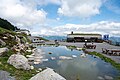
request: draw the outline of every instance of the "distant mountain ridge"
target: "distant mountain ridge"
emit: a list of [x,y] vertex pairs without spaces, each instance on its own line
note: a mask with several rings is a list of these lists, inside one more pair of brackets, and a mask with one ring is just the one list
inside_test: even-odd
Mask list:
[[120,46],[120,37],[111,37],[108,39],[112,41],[111,45],[112,44],[115,45]]
[[44,38],[48,40],[62,40],[66,39],[66,36],[41,36]]
[[114,42],[120,42],[120,37],[118,37],[112,36],[114,37],[111,37],[108,39]]

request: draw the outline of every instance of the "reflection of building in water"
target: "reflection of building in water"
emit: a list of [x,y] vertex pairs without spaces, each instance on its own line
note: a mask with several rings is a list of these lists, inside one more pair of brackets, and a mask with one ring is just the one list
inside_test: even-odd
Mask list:
[[87,34],[75,33],[71,32],[71,34],[68,34],[67,37],[67,42],[86,42],[84,41],[91,42],[101,42],[102,40],[102,35],[100,34]]

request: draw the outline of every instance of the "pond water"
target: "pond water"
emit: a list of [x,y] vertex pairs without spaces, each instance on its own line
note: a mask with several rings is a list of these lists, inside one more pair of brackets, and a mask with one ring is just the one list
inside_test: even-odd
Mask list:
[[[99,58],[91,55],[86,55],[85,57],[81,57],[82,53],[83,54],[85,53],[82,51],[75,50],[71,50],[64,46],[57,46],[59,47],[49,46],[44,47],[42,46],[37,47],[41,49],[45,52],[45,54],[44,58],[48,59],[48,61],[45,61],[41,64],[33,65],[37,68],[41,68],[41,67],[43,68],[48,67],[53,69],[62,76],[66,78],[68,80],[105,80],[101,78],[105,78],[105,76],[110,76],[114,78],[119,75],[118,74],[119,72],[112,66],[108,63],[105,62]],[[61,59],[58,57],[63,56],[71,57],[73,59]],[[52,53],[53,54],[48,54],[48,53]],[[55,59],[51,59],[51,57],[53,58]]]

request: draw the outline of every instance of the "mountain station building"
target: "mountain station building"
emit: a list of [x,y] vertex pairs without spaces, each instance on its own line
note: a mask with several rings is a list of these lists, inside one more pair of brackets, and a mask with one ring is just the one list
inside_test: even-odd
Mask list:
[[102,40],[102,35],[100,34],[87,34],[79,33],[75,33],[71,32],[71,34],[67,34],[67,42],[101,42]]

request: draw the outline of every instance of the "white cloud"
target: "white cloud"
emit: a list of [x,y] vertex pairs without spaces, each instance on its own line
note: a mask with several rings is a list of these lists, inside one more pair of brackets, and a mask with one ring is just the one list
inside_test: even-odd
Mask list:
[[36,2],[40,5],[46,5],[50,3],[60,5],[61,4],[61,0],[36,0]]
[[72,32],[70,31],[73,31],[77,33],[77,32],[82,33],[98,33],[103,35],[106,34],[110,34],[112,36],[120,36],[120,30],[119,32],[120,28],[120,23],[114,22],[105,21],[101,21],[101,22],[94,23],[87,25],[83,25],[69,24],[64,25],[51,28],[50,29],[46,28],[39,30],[41,31],[36,34],[47,35],[65,35],[65,36],[70,33]]
[[30,27],[36,24],[43,24],[46,18],[47,13],[43,10],[37,10],[37,3],[35,1],[31,0],[1,0],[0,3],[0,17],[6,19],[15,25],[19,27],[25,28],[26,27]]
[[59,19],[61,18],[56,18],[57,21],[61,20]]
[[62,15],[71,17],[78,16],[76,17],[86,18],[100,13],[100,11],[99,10],[102,4],[102,1],[100,0],[62,0],[61,6],[58,10],[58,13]]

